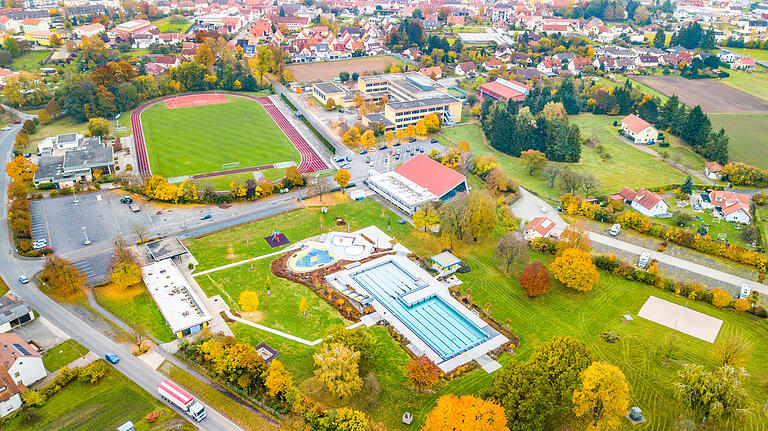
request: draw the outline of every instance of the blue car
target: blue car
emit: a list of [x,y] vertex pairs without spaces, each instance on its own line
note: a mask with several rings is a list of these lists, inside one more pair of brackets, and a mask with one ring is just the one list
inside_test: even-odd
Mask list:
[[201,220],[206,220],[211,218],[212,216],[210,214],[206,214],[201,217]]
[[109,362],[113,364],[117,364],[119,361],[119,357],[115,354],[111,352],[107,352],[105,355],[105,359]]

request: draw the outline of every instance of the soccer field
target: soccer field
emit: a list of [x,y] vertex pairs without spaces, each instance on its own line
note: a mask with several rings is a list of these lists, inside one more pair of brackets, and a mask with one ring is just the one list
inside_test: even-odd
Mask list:
[[141,123],[152,173],[169,177],[174,177],[222,171],[225,163],[240,162],[240,168],[266,165],[289,161],[300,162],[300,154],[265,110],[257,101],[242,97],[227,95],[227,103],[169,109],[165,103],[156,103],[141,112]]

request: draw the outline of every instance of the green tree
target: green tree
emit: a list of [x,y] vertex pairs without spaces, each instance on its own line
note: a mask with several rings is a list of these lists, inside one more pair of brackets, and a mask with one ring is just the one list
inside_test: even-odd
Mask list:
[[685,180],[681,186],[681,189],[683,193],[690,195],[693,191],[693,183],[691,175],[688,175]]
[[340,398],[346,398],[360,391],[362,387],[362,380],[359,375],[358,370],[358,365],[360,353],[353,350],[339,343],[334,343],[329,345],[324,345],[319,352],[315,353],[313,357],[316,367],[315,374],[318,378],[328,389],[332,393]]
[[531,175],[540,170],[546,165],[547,161],[546,157],[542,152],[535,150],[531,149],[525,151],[521,153],[519,161],[521,165],[525,166],[528,171],[528,174]]
[[676,397],[683,407],[689,410],[697,420],[711,422],[726,421],[744,417],[751,413],[750,409],[752,402],[743,384],[746,373],[743,369],[736,369],[729,366],[720,367],[714,371],[705,370],[703,366],[694,364],[685,364],[680,372],[674,386]]
[[348,329],[342,326],[338,326],[323,339],[323,344],[329,345],[334,344],[341,344],[360,354],[360,362],[367,362],[374,358],[382,350],[376,337],[368,330],[363,328]]
[[665,47],[666,41],[666,35],[663,28],[659,27],[654,37],[653,44],[654,47],[661,49]]
[[21,53],[21,49],[18,41],[13,37],[9,36],[4,39],[2,45],[4,50],[8,51],[11,55],[14,58],[18,57]]

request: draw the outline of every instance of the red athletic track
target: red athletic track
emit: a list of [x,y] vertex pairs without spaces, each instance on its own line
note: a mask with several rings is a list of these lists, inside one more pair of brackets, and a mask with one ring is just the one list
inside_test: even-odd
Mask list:
[[[326,164],[272,102],[269,98],[237,93],[219,92],[215,94],[229,95],[248,98],[259,102],[299,152],[301,157],[301,162],[298,168],[300,172],[305,173],[320,171],[328,169]],[[150,176],[151,172],[143,133],[140,115],[145,109],[154,104],[178,97],[184,97],[190,94],[179,96],[170,96],[149,102],[137,108],[131,115],[131,123],[139,174],[143,176]]]
[[205,93],[203,94],[196,94],[181,96],[164,100],[169,109],[179,108],[201,106],[212,104],[228,103],[230,101],[222,94]]

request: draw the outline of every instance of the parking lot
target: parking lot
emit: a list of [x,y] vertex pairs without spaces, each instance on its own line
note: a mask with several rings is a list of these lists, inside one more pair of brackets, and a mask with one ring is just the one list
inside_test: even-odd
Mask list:
[[[340,165],[350,162],[353,175],[367,176],[368,171],[372,169],[380,173],[393,170],[398,166],[413,158],[417,154],[425,154],[427,157],[434,148],[441,153],[447,149],[439,142],[433,143],[427,138],[405,143],[395,146],[380,143],[375,149],[368,150],[366,154],[356,154],[350,157],[351,162],[343,161],[336,161]],[[384,150],[379,150],[384,145],[388,147]],[[418,148],[424,151],[417,151]]]

